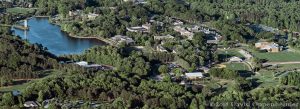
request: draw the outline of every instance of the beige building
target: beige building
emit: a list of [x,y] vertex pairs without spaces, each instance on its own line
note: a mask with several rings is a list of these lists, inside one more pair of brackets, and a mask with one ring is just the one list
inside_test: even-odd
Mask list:
[[188,38],[189,40],[193,40],[192,39],[194,35],[194,33],[187,30],[183,27],[179,26],[176,26],[172,29],[177,32],[178,32],[183,36],[189,37]]
[[255,47],[260,49],[261,50],[267,50],[269,52],[279,52],[280,50],[280,49],[279,45],[273,42],[257,42],[259,43],[255,43]]
[[154,40],[163,40],[170,39],[174,39],[174,36],[173,36],[169,34],[165,36],[154,36]]
[[99,14],[91,13],[90,12],[87,16],[89,20],[95,20],[96,18],[97,16],[98,18]]

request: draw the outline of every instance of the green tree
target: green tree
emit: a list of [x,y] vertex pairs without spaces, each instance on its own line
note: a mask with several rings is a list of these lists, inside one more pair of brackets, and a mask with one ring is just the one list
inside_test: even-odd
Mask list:
[[168,73],[168,67],[165,65],[160,65],[159,69],[158,70],[161,74],[165,74]]
[[2,99],[2,103],[5,105],[11,106],[15,104],[14,98],[12,94],[13,93],[5,93],[4,95],[3,93]]

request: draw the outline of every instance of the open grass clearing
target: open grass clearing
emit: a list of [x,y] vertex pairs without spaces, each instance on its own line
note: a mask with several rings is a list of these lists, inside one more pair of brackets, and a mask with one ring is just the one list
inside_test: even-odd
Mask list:
[[12,8],[8,8],[5,10],[9,13],[14,14],[25,14],[32,13],[36,10],[33,8],[27,8],[16,7]]
[[221,58],[229,58],[235,56],[242,58],[244,58],[244,56],[243,55],[239,53],[237,49],[229,49],[225,50],[218,50],[217,53],[220,57],[221,55]]
[[16,90],[21,90],[26,88],[30,83],[29,81],[24,83],[23,83],[10,86],[0,87],[0,92],[6,92]]
[[287,50],[278,52],[271,53],[273,52],[260,52],[255,50],[248,47],[241,47],[244,49],[250,52],[251,52],[251,54],[255,57],[259,58],[260,59],[265,59],[269,61],[267,62],[291,62],[300,61],[300,51],[298,50],[293,49],[291,52],[291,50]]
[[256,76],[248,77],[248,79],[257,79],[257,82],[261,84],[260,85],[259,87],[270,87],[279,85],[279,79],[275,78],[274,75],[273,71],[263,70],[259,71],[259,74],[254,75]]
[[14,79],[13,81],[13,85],[10,86],[0,87],[0,92],[6,92],[16,90],[21,90],[25,89],[28,85],[30,85],[31,82],[34,81],[44,78],[48,77],[53,75],[56,71],[50,70],[44,70],[46,71],[42,71],[38,73],[43,73],[43,75],[40,75],[43,77],[36,79]]
[[244,63],[226,63],[225,66],[226,64],[226,68],[233,70],[240,71],[249,71],[249,66]]
[[270,67],[276,69],[276,71],[280,71],[293,70],[300,69],[300,64],[281,64],[279,65]]

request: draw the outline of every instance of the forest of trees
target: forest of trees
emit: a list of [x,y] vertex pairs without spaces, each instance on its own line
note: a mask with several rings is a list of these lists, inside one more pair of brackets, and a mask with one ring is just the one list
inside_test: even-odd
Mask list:
[[[72,56],[72,58],[80,60],[89,58],[89,56],[97,56],[94,62],[101,64],[111,64],[116,65],[121,64],[118,69],[111,71],[97,71],[83,70],[82,68],[72,65],[66,65],[57,69],[52,73],[56,74],[33,82],[24,90],[20,96],[12,96],[11,93],[5,93],[1,98],[1,106],[10,106],[22,104],[25,101],[32,100],[40,102],[44,100],[53,98],[66,100],[75,99],[80,99],[89,101],[94,100],[102,103],[101,108],[188,108],[193,109],[210,107],[209,103],[226,101],[231,102],[270,102],[274,103],[295,102],[299,100],[300,96],[298,93],[299,88],[295,87],[288,87],[274,86],[267,88],[260,88],[252,91],[251,90],[257,87],[256,82],[238,76],[237,72],[232,71],[225,69],[212,69],[209,74],[215,77],[230,79],[234,80],[234,83],[222,88],[214,88],[206,87],[198,88],[195,86],[189,88],[173,82],[163,81],[160,82],[149,79],[149,77],[145,76],[145,72],[148,72],[147,64],[142,62],[142,57],[137,53],[133,53],[128,56],[125,56],[119,53],[120,51],[112,50],[112,47],[95,47],[81,56]],[[162,65],[158,70],[164,74],[166,70],[166,66]],[[120,62],[111,63],[109,59],[119,59]],[[54,103],[50,105],[56,108],[60,108],[60,105]],[[240,106],[232,106],[232,108],[238,107]],[[122,70],[119,68],[125,68]],[[99,51],[94,51],[96,49]]]
[[51,69],[59,65],[55,56],[47,52],[41,45],[37,44],[32,45],[27,42],[20,39],[19,37],[7,35],[1,35],[0,38],[0,76],[8,79],[29,78],[37,78],[39,75],[35,72],[38,71],[47,69]]
[[299,88],[300,84],[300,76],[299,72],[295,71],[296,72],[288,72],[288,74],[280,78],[280,80],[281,84],[286,85],[298,86]]
[[242,22],[250,22],[268,25],[269,26],[281,29],[288,29],[294,31],[300,31],[300,21],[297,19],[300,19],[299,10],[299,4],[300,2],[297,0],[275,0],[277,1],[271,0],[237,0],[239,1],[231,0],[188,0],[191,4],[191,8],[201,10],[202,12],[211,16],[221,16],[218,18],[223,19],[236,19]]
[[213,77],[216,77],[226,79],[235,79],[240,76],[238,72],[236,71],[224,68],[213,68],[209,70],[209,74]]

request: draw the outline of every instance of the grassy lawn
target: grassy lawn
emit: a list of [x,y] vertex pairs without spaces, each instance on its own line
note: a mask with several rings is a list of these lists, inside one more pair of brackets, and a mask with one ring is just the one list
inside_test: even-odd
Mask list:
[[281,64],[283,65],[278,65],[278,68],[277,69],[281,71],[287,70],[300,69],[300,64]]
[[262,70],[258,72],[260,73],[255,75],[256,76],[250,77],[248,78],[257,79],[257,82],[261,83],[260,86],[261,87],[269,87],[279,85],[279,83],[278,79],[274,78],[273,71]]
[[266,59],[270,62],[285,62],[296,61],[300,61],[300,53],[290,52],[286,52],[270,53],[263,53],[253,52],[254,56],[259,58],[262,59]]
[[[229,58],[235,56],[242,58],[244,58],[244,56],[243,55],[239,53],[237,49],[227,49],[229,50],[218,50],[217,53],[221,59],[224,59]],[[226,52],[227,51],[227,54]]]
[[16,85],[4,87],[0,87],[0,92],[6,92],[16,90],[21,90],[26,88],[29,84],[29,82],[25,83],[24,83]]
[[244,72],[245,70],[248,71],[249,69],[249,68],[246,64],[242,63],[229,63],[225,64],[226,66],[226,68],[234,70],[239,71],[243,70]]
[[36,10],[32,8],[25,8],[15,7],[13,8],[7,8],[7,10],[5,10],[9,13],[16,14],[23,14],[32,13]]

